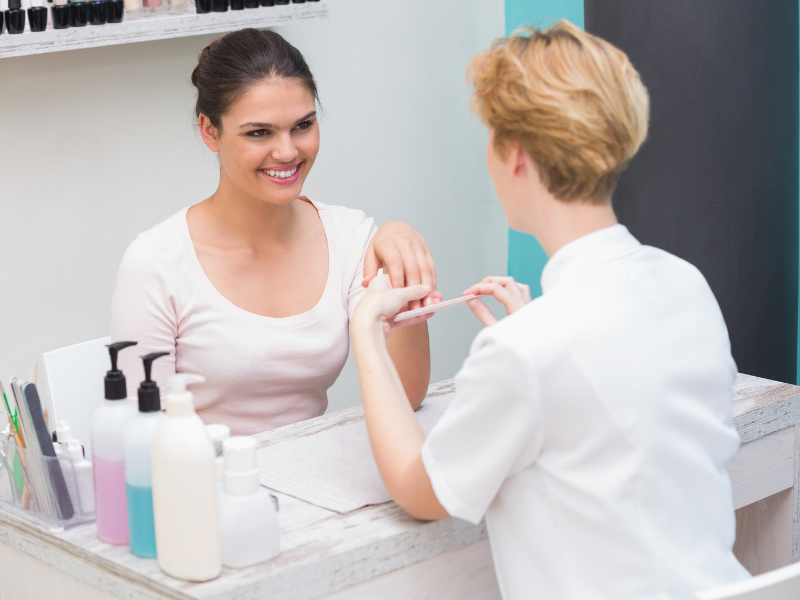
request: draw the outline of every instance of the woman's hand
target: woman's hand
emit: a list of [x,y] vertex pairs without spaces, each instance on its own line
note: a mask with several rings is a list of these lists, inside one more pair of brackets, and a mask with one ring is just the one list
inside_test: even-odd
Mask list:
[[[400,288],[393,288],[389,275],[382,275],[372,278],[367,292],[360,301],[353,316],[352,328],[357,329],[366,328],[379,324],[383,333],[387,338],[393,328],[421,323],[431,317],[432,313],[405,320],[395,324],[393,319],[398,313],[408,309],[409,303],[427,297],[430,292],[430,286],[422,284]],[[441,294],[435,291],[432,295],[432,302],[436,303],[441,301]]]
[[[518,310],[527,303],[531,301],[531,293],[528,285],[517,282],[511,277],[488,276],[481,283],[475,284],[464,292],[464,296],[474,294],[491,295],[503,305],[509,315]],[[486,305],[479,300],[474,299],[467,302],[469,307],[480,321],[486,326],[492,326],[497,320]]]
[[[403,288],[422,284],[428,286],[430,291],[436,290],[436,271],[432,255],[428,246],[418,231],[411,226],[400,221],[392,221],[379,228],[370,243],[365,256],[363,284],[366,288],[381,268],[390,276],[392,287]],[[411,309],[430,305],[435,299],[429,295],[423,299],[413,301],[410,305]]]

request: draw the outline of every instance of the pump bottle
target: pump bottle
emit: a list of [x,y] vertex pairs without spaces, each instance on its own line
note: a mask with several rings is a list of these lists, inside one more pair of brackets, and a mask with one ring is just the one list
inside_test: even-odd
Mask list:
[[256,440],[248,437],[233,437],[223,442],[224,459],[223,482],[224,487],[220,495],[220,527],[222,543],[223,565],[233,568],[243,568],[271,559],[279,553],[279,530],[277,513],[270,497],[266,490],[259,485],[256,451]]
[[125,482],[123,437],[126,426],[136,415],[136,407],[131,403],[126,401],[127,395],[126,379],[122,371],[117,369],[117,354],[121,350],[138,342],[124,341],[108,345],[112,367],[105,377],[105,401],[94,412],[91,422],[91,431],[97,528],[97,535],[100,540],[109,544],[124,545],[129,543],[128,521]]
[[95,502],[94,498],[92,462],[85,458],[79,440],[75,439],[70,439],[63,444],[65,457],[70,461],[70,468],[64,469],[67,486],[75,507],[79,507],[79,512],[83,515],[88,515],[95,512]]
[[155,359],[170,354],[167,352],[159,352],[141,356],[144,366],[145,378],[138,390],[139,412],[127,426],[124,435],[125,473],[131,553],[142,558],[156,558],[156,547],[153,514],[151,465],[151,448],[156,429],[163,416],[161,409],[159,388],[151,378],[152,364]]
[[152,446],[153,505],[156,536],[157,556],[160,568],[168,575],[178,579],[199,582],[211,580],[219,576],[222,568],[215,471],[215,453],[213,444],[200,417],[195,413],[192,393],[186,390],[186,384],[203,382],[204,378],[198,375],[178,374],[171,379],[171,393],[165,396],[166,414],[157,427]]

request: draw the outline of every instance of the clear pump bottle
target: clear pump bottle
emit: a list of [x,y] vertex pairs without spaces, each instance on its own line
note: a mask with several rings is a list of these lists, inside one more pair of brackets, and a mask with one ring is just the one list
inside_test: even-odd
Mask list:
[[92,417],[91,424],[92,458],[94,473],[94,483],[98,539],[109,544],[124,545],[129,543],[129,537],[125,477],[123,437],[126,426],[137,414],[135,406],[126,400],[127,396],[126,380],[122,371],[117,369],[117,354],[121,350],[138,342],[124,341],[108,345],[112,367],[105,377],[105,401],[97,408]]
[[125,472],[131,552],[135,555],[144,558],[157,558],[156,546],[153,510],[151,462],[151,448],[156,429],[164,415],[161,411],[160,392],[156,383],[151,378],[152,364],[157,358],[170,354],[167,352],[158,352],[143,356],[145,380],[141,382],[138,392],[139,412],[126,428],[124,436],[125,462]]

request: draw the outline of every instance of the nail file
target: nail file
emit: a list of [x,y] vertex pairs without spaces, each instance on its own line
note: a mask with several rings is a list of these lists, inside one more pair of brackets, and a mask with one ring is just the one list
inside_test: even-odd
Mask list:
[[412,310],[399,313],[395,316],[394,321],[395,323],[423,315],[435,312],[445,308],[462,304],[472,299],[479,298],[481,294],[474,294],[459,298]]

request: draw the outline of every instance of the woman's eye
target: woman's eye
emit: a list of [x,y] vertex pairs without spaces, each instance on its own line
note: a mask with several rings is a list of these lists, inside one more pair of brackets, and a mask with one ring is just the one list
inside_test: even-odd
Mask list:
[[254,130],[247,133],[247,136],[257,138],[264,137],[269,134],[269,130],[264,129],[260,129],[258,130]]
[[308,129],[311,125],[311,121],[305,121],[300,123],[295,127],[298,129],[303,130]]

